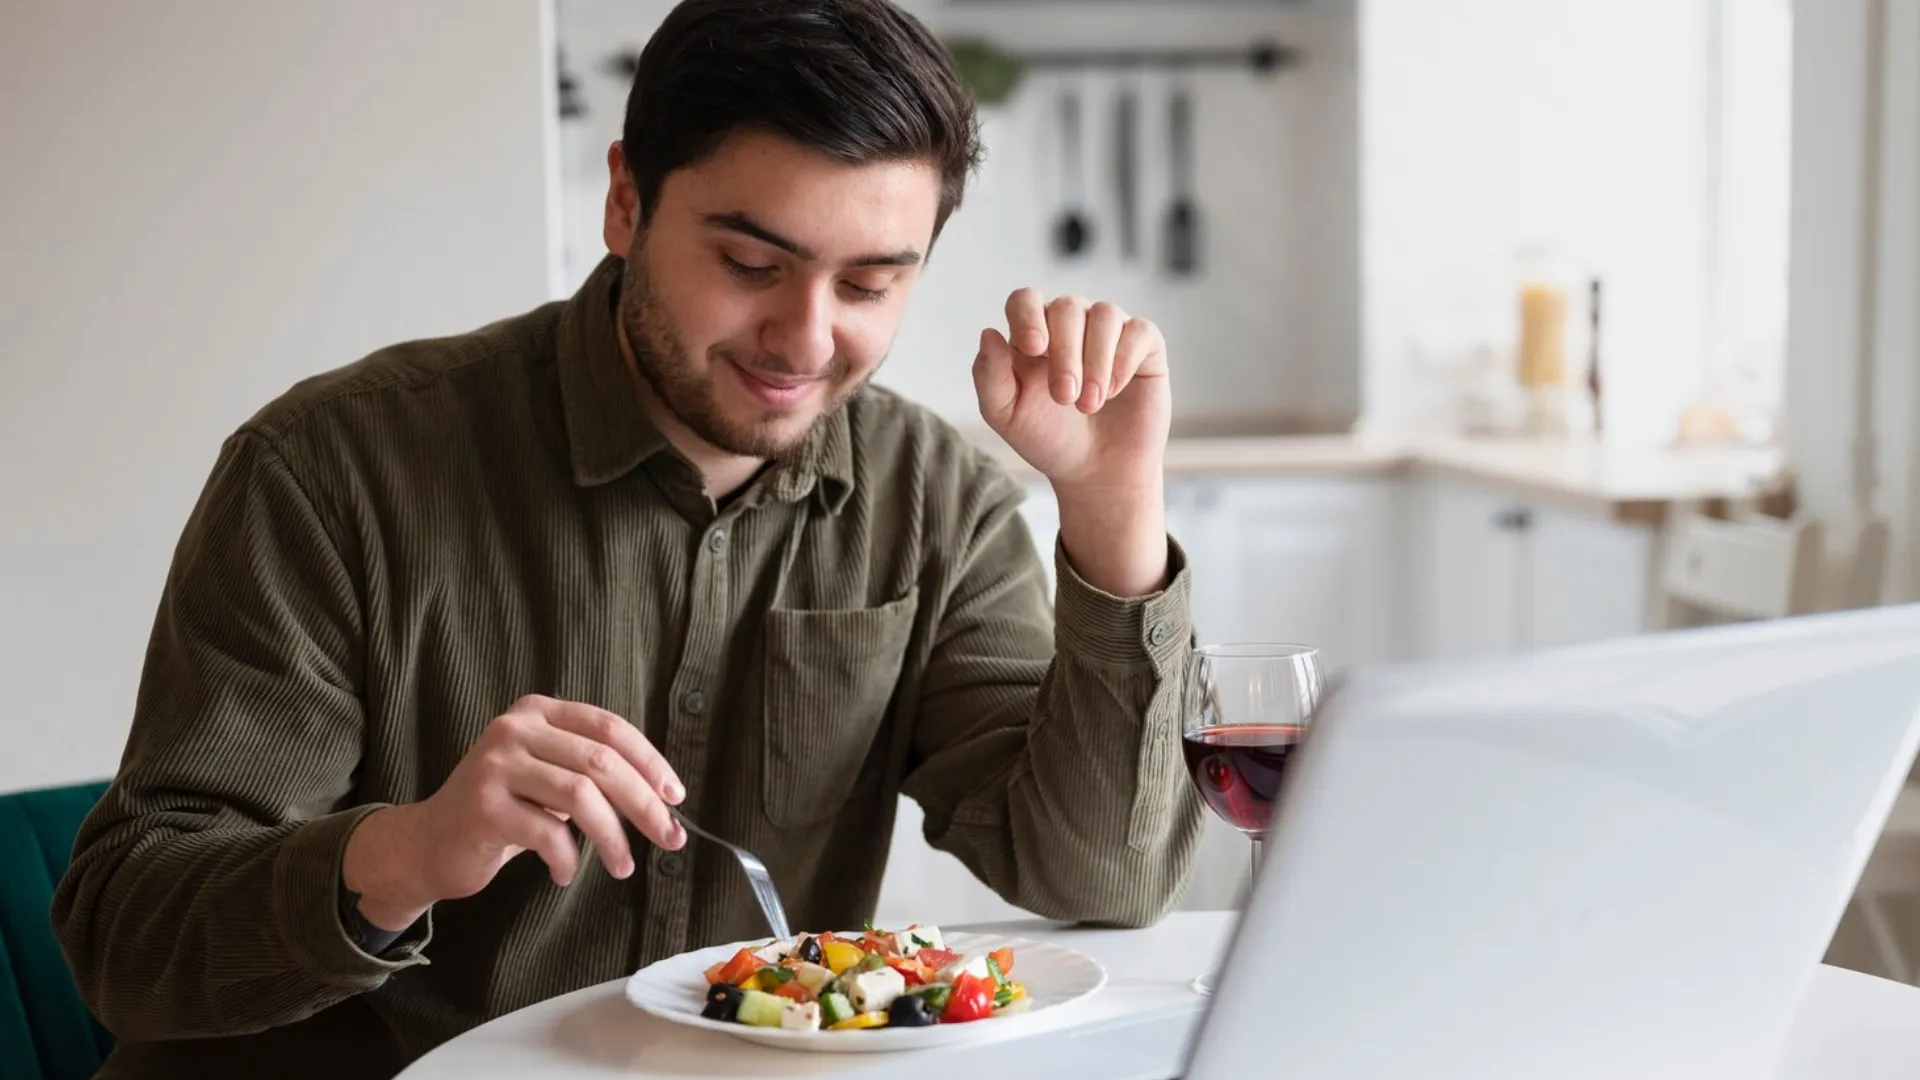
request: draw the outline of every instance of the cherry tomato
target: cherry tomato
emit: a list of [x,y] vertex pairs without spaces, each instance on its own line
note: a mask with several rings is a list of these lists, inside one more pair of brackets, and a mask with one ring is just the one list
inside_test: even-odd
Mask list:
[[922,948],[916,955],[915,959],[927,965],[936,973],[959,959],[959,954],[950,950]]
[[941,1017],[942,1023],[959,1023],[985,1019],[991,1016],[993,1007],[994,987],[991,979],[985,979],[968,974],[963,974],[955,980],[946,1008]]
[[990,953],[989,958],[995,961],[1003,976],[1010,976],[1014,966],[1014,954],[1011,947],[1003,947]]

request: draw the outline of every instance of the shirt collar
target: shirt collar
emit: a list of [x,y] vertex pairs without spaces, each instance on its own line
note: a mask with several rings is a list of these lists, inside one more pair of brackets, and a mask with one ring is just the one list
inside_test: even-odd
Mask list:
[[[618,341],[616,311],[626,260],[610,254],[594,269],[577,292],[563,305],[557,339],[560,386],[568,433],[572,476],[580,486],[597,486],[616,480],[660,453],[680,457],[643,407]],[[777,467],[763,480],[771,483],[774,496],[794,502],[814,491],[824,507],[836,513],[845,505],[855,479],[848,403],[817,425],[808,443],[792,462]]]

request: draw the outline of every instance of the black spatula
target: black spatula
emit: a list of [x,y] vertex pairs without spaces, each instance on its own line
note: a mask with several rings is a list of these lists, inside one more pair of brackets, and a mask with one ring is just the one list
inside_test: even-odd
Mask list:
[[1172,161],[1173,199],[1165,224],[1164,256],[1168,272],[1175,276],[1190,276],[1198,272],[1201,258],[1200,246],[1201,216],[1193,195],[1193,161],[1192,104],[1186,89],[1176,89],[1171,99],[1170,112],[1169,146]]

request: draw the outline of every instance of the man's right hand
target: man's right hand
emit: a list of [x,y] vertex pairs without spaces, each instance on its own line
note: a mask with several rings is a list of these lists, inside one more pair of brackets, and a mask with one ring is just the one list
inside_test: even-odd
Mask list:
[[624,817],[661,848],[679,849],[687,835],[666,809],[684,799],[684,786],[651,742],[623,718],[593,706],[530,695],[496,718],[468,751],[439,790],[423,801],[378,811],[364,819],[349,838],[342,871],[347,888],[360,896],[359,910],[373,925],[397,932],[413,924],[437,901],[467,897],[482,890],[508,861],[527,849],[539,853],[557,885],[567,886],[577,874],[580,854],[565,824],[571,820],[592,843],[613,877],[628,878],[636,864],[621,821]]

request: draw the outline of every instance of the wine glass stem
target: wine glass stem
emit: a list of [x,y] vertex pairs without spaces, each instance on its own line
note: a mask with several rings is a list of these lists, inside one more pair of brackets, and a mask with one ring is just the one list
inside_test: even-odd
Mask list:
[[1250,873],[1248,894],[1250,899],[1254,888],[1257,883],[1261,859],[1262,841],[1258,838],[1250,838]]

